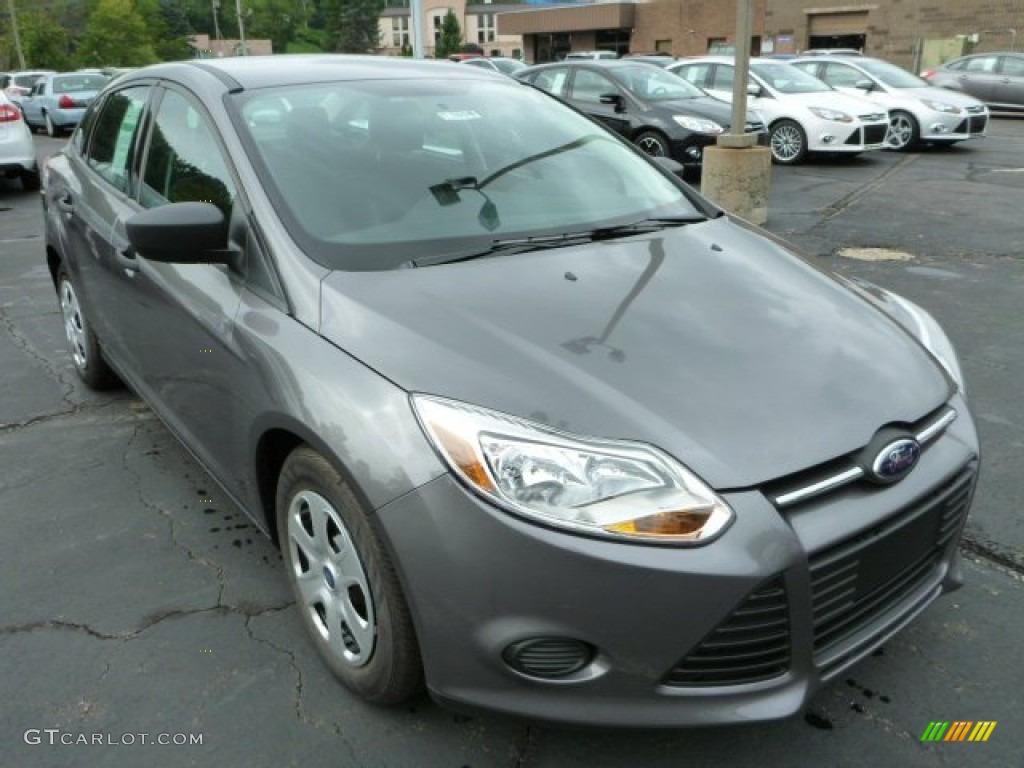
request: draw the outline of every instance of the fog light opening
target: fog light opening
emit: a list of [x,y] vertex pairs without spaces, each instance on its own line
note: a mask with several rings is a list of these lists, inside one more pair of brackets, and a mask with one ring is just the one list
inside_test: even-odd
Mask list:
[[515,671],[528,677],[544,680],[559,680],[567,678],[586,668],[595,658],[596,650],[593,645],[577,639],[553,637],[540,637],[521,640],[507,646],[502,653],[502,657],[506,664]]

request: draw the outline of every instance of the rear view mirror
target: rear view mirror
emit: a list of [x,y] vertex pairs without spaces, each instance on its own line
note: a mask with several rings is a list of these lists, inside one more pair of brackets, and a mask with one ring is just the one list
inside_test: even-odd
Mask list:
[[132,247],[137,254],[153,261],[172,263],[228,263],[235,254],[228,247],[228,223],[222,211],[212,203],[192,202],[183,202],[164,205],[138,213],[125,220],[126,232]]

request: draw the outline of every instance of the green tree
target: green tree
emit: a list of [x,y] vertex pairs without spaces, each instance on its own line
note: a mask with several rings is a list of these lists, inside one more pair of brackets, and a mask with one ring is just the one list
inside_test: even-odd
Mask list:
[[445,59],[451,54],[460,52],[463,43],[462,38],[462,32],[458,20],[453,11],[449,9],[443,20],[440,35],[435,47],[434,58]]
[[141,66],[156,62],[157,58],[144,19],[138,12],[132,0],[99,0],[95,9],[89,17],[78,52],[79,63],[84,66]]
[[65,70],[71,67],[71,37],[56,17],[46,10],[38,9],[27,12],[19,12],[19,30],[27,67],[33,69],[46,69]]
[[366,53],[375,51],[380,47],[379,16],[383,6],[383,0],[325,0],[324,7],[326,18],[327,39],[331,50],[348,53]]

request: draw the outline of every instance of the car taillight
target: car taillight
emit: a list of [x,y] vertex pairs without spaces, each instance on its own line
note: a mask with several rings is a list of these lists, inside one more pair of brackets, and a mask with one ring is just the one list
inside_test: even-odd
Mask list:
[[15,107],[8,105],[0,105],[0,123],[14,122],[21,119],[21,113]]
[[936,69],[927,69],[920,73],[920,77],[925,79],[929,79],[936,74]]
[[62,109],[66,109],[73,108],[77,106],[76,102],[71,97],[65,94],[60,97],[58,102],[58,106]]

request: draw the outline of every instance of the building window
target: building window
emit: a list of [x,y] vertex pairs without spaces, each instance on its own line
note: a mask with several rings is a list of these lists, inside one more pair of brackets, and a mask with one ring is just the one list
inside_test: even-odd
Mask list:
[[477,14],[477,43],[494,42],[495,38],[495,14],[491,13]]
[[655,51],[660,52],[665,52],[672,53],[672,39],[661,39],[655,41]]
[[446,8],[442,14],[435,13],[433,17],[433,32],[435,49],[440,43],[440,42],[444,18],[447,13],[447,9]]
[[391,21],[392,31],[392,46],[396,48],[403,48],[410,45],[410,38],[409,27],[410,21],[409,17],[392,17]]

